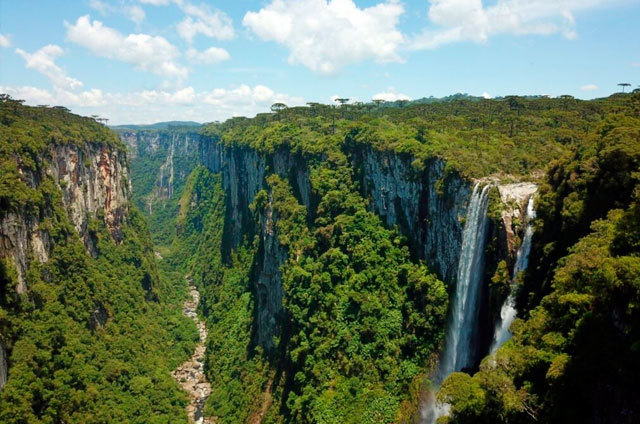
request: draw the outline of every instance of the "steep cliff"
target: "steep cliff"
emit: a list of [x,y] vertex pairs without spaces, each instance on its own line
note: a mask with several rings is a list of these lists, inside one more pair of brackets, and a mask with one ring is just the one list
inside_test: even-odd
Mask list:
[[[25,165],[23,160],[17,159],[17,172],[29,189],[38,192],[48,177],[61,192],[62,206],[66,211],[79,237],[83,241],[88,252],[95,256],[96,247],[88,228],[91,218],[99,218],[104,222],[114,240],[118,242],[122,240],[122,225],[126,219],[131,191],[125,152],[122,147],[88,142],[81,145],[71,144],[49,145],[37,156],[37,164],[35,168]],[[26,291],[25,273],[31,260],[36,260],[42,263],[48,261],[51,248],[50,234],[43,222],[52,215],[54,206],[48,198],[37,211],[26,205],[4,211],[0,218],[0,258],[9,259],[17,269],[17,292],[21,294]]]
[[413,253],[416,257],[427,261],[433,270],[446,282],[454,285],[462,240],[463,222],[471,193],[471,182],[462,178],[458,172],[445,172],[445,162],[438,158],[429,159],[423,169],[418,170],[411,163],[416,159],[408,155],[377,151],[369,146],[352,152],[352,162],[360,181],[363,196],[370,199],[372,209],[381,216],[388,226],[398,225],[403,233],[409,238]]
[[[416,167],[413,156],[378,150],[370,146],[350,147],[346,149],[360,195],[368,200],[370,209],[378,215],[389,228],[396,226],[406,236],[413,258],[425,261],[449,287],[450,294],[455,286],[465,218],[473,182],[454,170],[447,169],[445,160],[435,157],[427,160],[422,167]],[[275,231],[277,216],[269,207],[258,223],[249,207],[259,191],[266,188],[266,176],[273,172],[288,181],[298,202],[306,208],[308,218],[315,216],[318,200],[311,185],[311,171],[325,158],[321,155],[303,155],[281,147],[270,153],[222,142],[218,137],[202,136],[200,147],[200,160],[210,171],[221,174],[223,187],[227,194],[226,221],[223,248],[226,257],[245,240],[251,240],[255,234],[260,238],[259,262],[254,267],[256,292],[257,339],[262,346],[269,349],[273,347],[270,341],[276,334],[273,318],[282,314],[282,280],[280,268],[287,258],[286,249],[278,245]],[[489,244],[485,275],[480,289],[481,303],[478,343],[472,354],[475,364],[485,354],[491,341],[491,332],[505,294],[491,292],[489,288],[491,278],[501,260],[512,266],[522,231],[518,218],[526,206],[527,197],[536,189],[534,184],[498,185],[504,198],[493,199],[493,208],[500,212],[489,223]],[[485,184],[499,184],[497,179],[489,179]]]
[[74,115],[64,108],[27,107],[7,96],[1,96],[0,108],[0,422],[10,424],[25,422],[147,422],[152,415],[164,422],[188,423],[184,411],[185,397],[170,375],[170,369],[185,359],[194,342],[190,337],[196,333],[187,319],[181,316],[179,307],[180,289],[172,287],[158,272],[146,223],[131,201],[131,191],[125,147],[112,131],[92,119]]
[[120,129],[116,131],[121,139],[127,146],[131,162],[133,181],[137,186],[134,195],[139,207],[150,215],[153,214],[154,203],[162,202],[179,195],[176,190],[184,185],[188,176],[197,163],[199,138],[198,127],[182,128],[178,127],[164,130],[134,130]]

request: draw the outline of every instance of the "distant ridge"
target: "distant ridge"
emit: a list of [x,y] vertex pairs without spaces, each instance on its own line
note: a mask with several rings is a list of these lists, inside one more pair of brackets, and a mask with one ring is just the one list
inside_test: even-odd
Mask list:
[[139,130],[165,130],[171,127],[199,127],[203,124],[193,121],[168,121],[166,122],[160,122],[152,124],[143,125],[133,124],[129,124],[110,126],[111,129],[118,130],[132,129]]

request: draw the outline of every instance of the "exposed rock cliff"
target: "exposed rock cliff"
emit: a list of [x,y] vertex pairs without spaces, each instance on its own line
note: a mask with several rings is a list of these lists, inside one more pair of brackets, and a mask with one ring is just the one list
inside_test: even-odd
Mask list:
[[307,164],[303,159],[285,150],[278,151],[271,155],[264,155],[253,150],[242,148],[227,148],[213,139],[203,138],[200,146],[201,162],[213,172],[221,173],[223,188],[227,195],[226,221],[223,248],[223,253],[228,254],[231,249],[238,247],[244,238],[259,234],[260,238],[259,260],[254,265],[254,290],[256,294],[256,341],[267,350],[274,348],[272,339],[276,332],[278,317],[282,311],[282,279],[280,267],[286,260],[286,249],[279,244],[276,232],[277,215],[273,209],[270,198],[265,212],[259,222],[255,223],[249,207],[258,192],[266,187],[265,179],[267,167],[290,181],[299,199],[308,209],[312,209],[312,198]]
[[255,290],[258,307],[256,311],[257,343],[269,351],[274,348],[273,337],[277,332],[281,319],[278,315],[282,312],[283,289],[282,284],[282,274],[280,268],[285,262],[287,258],[287,250],[279,243],[276,224],[278,219],[277,214],[273,207],[273,197],[270,192],[269,200],[261,220],[261,240],[255,272],[257,276]]
[[509,257],[512,263],[520,243],[516,237],[516,233],[523,231],[524,218],[526,214],[526,206],[529,198],[535,194],[538,188],[537,184],[529,183],[516,183],[512,184],[498,185],[498,187],[502,203],[506,206],[501,213],[501,217],[504,230]]
[[[61,189],[63,205],[78,234],[83,241],[89,253],[94,254],[95,248],[88,231],[88,225],[91,218],[102,218],[114,239],[119,242],[122,238],[121,227],[127,215],[129,196],[131,191],[125,152],[116,148],[98,144],[85,143],[82,147],[76,144],[52,145],[39,160],[39,166],[35,172],[27,168],[19,168],[20,173],[31,188],[38,188],[48,176]],[[23,209],[16,211],[8,211],[0,220],[0,257],[8,259],[14,264],[17,274],[17,291],[22,294],[28,289],[25,280],[25,273],[31,259],[46,263],[51,248],[48,230],[42,224],[46,217],[51,216],[52,206],[47,205],[37,212]]]
[[428,161],[423,171],[418,171],[411,165],[413,158],[392,153],[375,151],[371,147],[352,154],[352,162],[360,177],[363,196],[370,198],[372,208],[390,226],[398,225],[400,229],[409,239],[414,256],[424,259],[441,278],[450,284],[454,283],[458,264],[465,216],[471,192],[471,183],[462,179],[457,173],[445,174],[445,162],[435,158]]

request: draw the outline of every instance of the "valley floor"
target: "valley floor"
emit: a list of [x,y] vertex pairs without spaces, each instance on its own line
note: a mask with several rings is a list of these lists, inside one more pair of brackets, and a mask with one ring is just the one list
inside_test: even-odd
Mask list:
[[191,358],[179,366],[172,374],[172,375],[189,395],[190,402],[187,408],[189,419],[197,424],[211,424],[212,422],[203,416],[203,409],[206,401],[211,392],[211,386],[205,377],[203,364],[205,352],[205,344],[207,337],[207,330],[204,322],[200,320],[196,312],[199,302],[200,294],[188,276],[186,278],[189,283],[189,291],[190,297],[185,302],[183,308],[183,314],[191,319],[195,322],[198,329],[200,340]]

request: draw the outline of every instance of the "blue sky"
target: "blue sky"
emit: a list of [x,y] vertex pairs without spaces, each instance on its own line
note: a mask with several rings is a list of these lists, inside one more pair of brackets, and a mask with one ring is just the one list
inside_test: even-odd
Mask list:
[[501,96],[512,94],[569,94],[583,98],[604,97],[617,90],[618,81],[640,85],[640,0],[319,0],[49,0],[0,0],[0,91],[34,104],[64,105],[82,115],[96,114],[110,119],[110,124],[145,123],[177,119],[205,122],[266,111],[276,100],[291,105],[314,101],[328,103],[335,95],[359,100],[438,97],[460,92],[476,95]]

